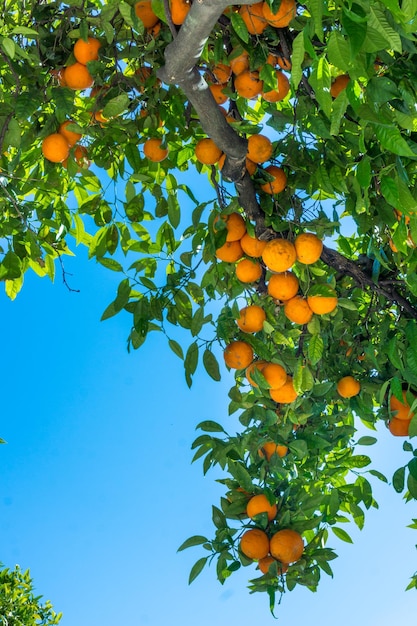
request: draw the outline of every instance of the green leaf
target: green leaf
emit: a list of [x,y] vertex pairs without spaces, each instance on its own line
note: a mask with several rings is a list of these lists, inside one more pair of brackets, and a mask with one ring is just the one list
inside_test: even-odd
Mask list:
[[394,472],[392,480],[394,489],[399,493],[403,491],[405,483],[405,467],[400,467],[402,468],[399,468]]
[[414,456],[408,464],[408,468],[410,473],[413,477],[413,478],[417,480],[417,458],[415,457]]
[[407,487],[410,494],[414,499],[417,499],[417,481],[414,477],[410,472],[407,479]]
[[220,381],[221,378],[220,373],[218,361],[210,349],[206,349],[203,354],[203,364],[208,374],[216,381]]
[[233,11],[230,15],[231,22],[233,29],[240,39],[246,43],[250,42],[249,41],[249,34],[245,23],[243,19],[239,13]]
[[382,147],[396,155],[416,158],[417,155],[413,152],[406,141],[402,136],[397,127],[391,126],[375,126],[375,134]]
[[195,430],[200,429],[206,432],[225,432],[222,426],[216,422],[211,420],[206,420],[198,423]]
[[366,445],[364,446],[373,445],[377,442],[377,439],[374,437],[368,436],[361,436],[357,442],[357,445]]
[[118,96],[110,100],[105,106],[103,110],[103,116],[108,119],[119,116],[127,110],[129,106],[129,97],[124,92]]
[[253,491],[253,484],[252,479],[249,473],[246,469],[241,463],[237,462],[229,462],[228,467],[230,473],[235,479],[238,482],[240,487],[241,487],[250,493]]
[[202,557],[194,564],[190,572],[188,583],[191,584],[197,577],[201,572],[206,564],[208,557]]
[[352,539],[351,538],[347,532],[343,529],[339,527],[331,526],[331,528],[334,534],[340,539],[348,543],[353,543]]
[[304,32],[302,31],[294,38],[292,45],[292,50],[291,61],[292,65],[291,74],[291,81],[293,93],[297,90],[303,74],[303,66],[305,54],[304,39]]
[[16,46],[15,42],[11,39],[6,37],[3,37],[0,44],[4,52],[9,58],[13,60],[15,58],[16,50]]
[[[402,47],[400,35],[391,27],[382,9],[375,4],[370,6],[368,24],[369,29],[368,34],[373,30],[387,43],[389,47],[402,54]],[[372,35],[370,35],[371,39]]]
[[198,362],[199,352],[198,346],[196,342],[193,342],[189,347],[186,354],[184,362],[184,366],[186,375],[186,378],[188,386],[191,386],[191,376],[195,373],[197,366]]
[[226,518],[223,512],[217,507],[213,505],[212,506],[212,519],[214,524],[218,529],[222,529],[227,527],[227,523]]
[[312,336],[308,344],[308,356],[310,360],[312,365],[316,365],[322,357],[324,349],[324,344],[323,340],[321,336],[317,334]]
[[189,538],[181,544],[181,545],[177,550],[177,552],[181,551],[190,547],[200,545],[204,543],[208,543],[209,540],[206,537],[198,535],[196,535]]
[[175,354],[181,359],[184,359],[184,356],[183,351],[181,345],[176,341],[172,339],[169,339],[169,346],[174,353]]

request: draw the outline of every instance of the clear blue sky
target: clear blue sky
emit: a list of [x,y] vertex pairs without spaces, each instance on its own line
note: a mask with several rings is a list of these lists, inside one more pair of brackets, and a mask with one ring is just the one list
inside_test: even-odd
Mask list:
[[[52,600],[56,611],[64,611],[62,626],[169,626],[274,623],[263,594],[249,595],[246,585],[256,568],[240,570],[222,586],[216,581],[214,568],[206,569],[189,588],[187,581],[190,567],[202,554],[198,547],[176,554],[177,547],[193,533],[212,537],[211,505],[218,503],[223,490],[215,481],[219,474],[203,476],[200,463],[190,464],[196,423],[205,419],[216,419],[232,432],[238,425],[227,413],[228,397],[232,376],[222,367],[222,383],[215,383],[201,370],[191,391],[185,384],[181,362],[169,349],[164,338],[154,333],[142,349],[129,355],[125,349],[130,320],[126,313],[100,324],[100,315],[114,296],[119,276],[87,260],[81,249],[79,259],[66,261],[70,284],[81,293],[71,293],[62,285],[59,270],[55,285],[29,274],[21,293],[13,304],[1,293],[2,347],[1,373],[2,407],[0,434],[8,443],[0,448],[1,480],[0,509],[0,560],[9,566],[30,567],[38,593]],[[417,514],[415,503],[405,504],[391,487],[376,483],[375,490],[381,510],[369,513],[362,533],[349,526],[355,545],[345,545],[334,536],[329,543],[341,556],[333,562],[334,580],[324,576],[316,595],[302,588],[286,595],[276,613],[282,624],[297,626],[307,622],[327,626],[413,624],[416,602],[414,591],[404,592],[410,575],[417,569],[416,531],[404,528]],[[410,458],[402,452],[402,441],[380,428],[378,445],[361,451],[375,455],[374,466],[389,475]]]

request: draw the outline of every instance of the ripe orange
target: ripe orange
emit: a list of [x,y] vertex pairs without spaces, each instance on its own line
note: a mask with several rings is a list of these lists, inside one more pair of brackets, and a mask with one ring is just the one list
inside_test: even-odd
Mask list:
[[304,543],[301,535],[297,531],[290,529],[283,529],[274,534],[271,538],[270,543],[270,551],[271,555],[283,563],[289,564],[298,561],[302,556],[304,549]]
[[397,436],[409,436],[409,426],[411,420],[399,419],[396,417],[392,417],[388,424],[388,428],[392,435]]
[[64,69],[63,78],[67,86],[72,89],[77,90],[83,90],[87,88],[92,87],[94,80],[86,66],[78,62],[68,66]]
[[203,164],[209,165],[213,165],[218,162],[222,154],[222,150],[217,146],[211,138],[203,138],[196,143],[195,148],[195,155],[198,161]]
[[284,313],[287,318],[294,323],[302,325],[307,324],[311,319],[313,315],[313,312],[309,306],[307,300],[303,296],[297,295],[292,298],[284,302]]
[[268,293],[274,298],[281,301],[285,301],[291,299],[298,293],[299,285],[298,277],[289,271],[287,272],[272,274],[269,280],[267,287]]
[[109,121],[108,118],[104,117],[103,113],[103,109],[100,109],[94,112],[94,119],[101,124],[107,123]]
[[67,129],[68,126],[74,123],[73,120],[68,120],[60,124],[58,132],[65,138],[67,142],[70,147],[74,146],[81,138],[83,134],[73,131]]
[[337,306],[338,300],[336,292],[333,288],[334,296],[308,295],[307,300],[308,304],[313,312],[313,313],[321,315],[322,314],[326,314],[332,312]]
[[99,56],[99,48],[102,46],[99,40],[89,36],[87,42],[80,38],[76,42],[73,49],[73,53],[76,60],[80,63],[86,65],[89,61],[98,60]]
[[236,267],[236,275],[239,280],[244,283],[251,283],[257,281],[262,275],[262,268],[261,264],[257,261],[252,259],[243,259],[239,261]]
[[298,261],[304,264],[313,264],[320,258],[323,247],[323,243],[314,233],[300,233],[295,239],[294,244],[296,251]]
[[69,153],[69,146],[66,140],[62,134],[58,133],[53,133],[45,138],[42,142],[42,152],[45,158],[50,161],[54,163],[61,163],[68,157]]
[[191,3],[187,0],[170,0],[171,12],[172,21],[176,25],[182,25],[186,18],[191,7]]
[[269,138],[261,134],[255,134],[249,136],[248,140],[248,144],[247,157],[252,161],[258,164],[263,163],[269,160],[272,155],[273,151],[273,147],[272,143]]
[[285,189],[287,182],[287,177],[283,169],[275,165],[271,165],[266,167],[264,171],[270,176],[272,177],[272,179],[261,185],[261,189],[266,193],[273,195],[279,193]]
[[219,105],[223,104],[228,100],[228,96],[223,90],[225,86],[224,84],[210,84],[209,88],[215,100]]
[[227,83],[232,73],[232,70],[230,66],[223,63],[217,63],[211,70],[218,83],[223,85]]
[[240,542],[240,549],[248,558],[255,559],[260,559],[266,557],[269,552],[269,539],[266,533],[260,529],[254,528],[246,531],[242,536]]
[[[269,569],[272,563],[278,563],[276,559],[269,555],[258,561],[258,566],[261,572],[265,574],[269,573]],[[288,564],[279,564],[277,570],[277,574],[280,575],[285,574],[288,569]]]
[[221,216],[215,219],[214,223],[214,227],[219,218],[220,219],[225,222],[227,231],[226,241],[238,241],[243,237],[246,232],[246,224],[244,219],[239,213],[233,212],[235,213],[219,215]]
[[280,458],[285,457],[288,451],[288,447],[282,444],[277,444],[273,441],[269,441],[264,443],[261,448],[258,449],[258,454],[262,457],[266,457],[269,462],[273,454],[277,454]]
[[227,345],[224,351],[224,359],[227,366],[232,369],[243,369],[249,366],[253,360],[254,354],[252,347],[248,344],[242,341],[234,341]]
[[151,161],[157,163],[163,161],[168,155],[168,148],[161,147],[162,143],[162,138],[151,138],[147,139],[143,145],[143,151],[145,156]]
[[350,79],[349,75],[345,74],[341,75],[339,75],[333,82],[330,88],[330,93],[333,98],[335,98],[344,90],[345,90],[350,80]]
[[262,373],[266,381],[269,385],[271,389],[278,389],[282,387],[286,383],[287,379],[287,374],[284,368],[280,364],[274,363],[268,363],[262,371]]
[[249,55],[247,51],[243,50],[240,54],[236,55],[236,50],[232,50],[232,51],[229,57],[229,61],[233,74],[237,76],[244,71],[249,70]]
[[246,255],[251,257],[256,258],[260,257],[266,245],[266,241],[260,240],[256,237],[252,237],[249,233],[245,233],[243,237],[242,237],[240,241],[242,248]]
[[272,399],[276,402],[282,404],[288,404],[293,402],[298,396],[293,384],[293,380],[291,376],[287,376],[287,380],[281,388],[277,389],[270,389],[269,392]]
[[243,255],[243,251],[239,241],[226,241],[224,245],[217,249],[215,253],[217,258],[222,261],[226,262],[233,263],[239,260]]
[[290,71],[292,67],[292,64],[290,59],[286,58],[283,56],[278,56],[277,59],[277,63],[283,70]]
[[257,387],[258,387],[258,385],[252,377],[252,373],[253,373],[255,369],[261,371],[259,372],[263,372],[263,370],[267,364],[267,361],[262,360],[258,360],[253,362],[246,368],[245,375],[248,381],[252,386]]
[[263,85],[263,81],[259,79],[259,72],[255,71],[244,70],[235,77],[235,89],[239,96],[248,99],[252,99],[257,97],[261,93]]
[[294,245],[289,240],[281,238],[276,238],[267,242],[262,253],[262,258],[267,267],[274,272],[284,272],[292,266],[296,260],[296,251]]
[[406,390],[402,391],[403,398],[403,402],[401,402],[393,395],[391,395],[389,402],[390,411],[393,413],[395,418],[401,420],[411,420],[415,413],[411,413],[409,404],[406,397]]
[[266,320],[266,314],[264,310],[258,305],[249,305],[240,310],[240,317],[236,321],[237,325],[243,332],[252,333],[258,332],[262,330],[264,321]]
[[262,1],[251,5],[244,5],[239,9],[239,13],[246,25],[248,32],[253,35],[260,34],[264,31],[268,24],[264,17],[262,11],[263,3]]
[[288,79],[284,73],[280,69],[275,72],[277,80],[277,88],[267,91],[262,91],[262,98],[268,102],[273,103],[283,100],[286,97],[290,90],[290,84]]
[[134,7],[136,15],[142,22],[145,28],[151,28],[155,26],[159,20],[159,19],[153,11],[151,4],[151,0],[141,0],[135,4]]
[[341,397],[346,398],[350,398],[359,394],[361,387],[360,382],[350,375],[349,375],[340,379],[337,384],[337,391]]
[[268,2],[263,2],[263,14],[265,18],[269,24],[276,28],[283,28],[287,27],[294,18],[296,14],[296,4],[295,0],[282,0],[282,1],[277,12],[274,14],[267,3]]
[[271,504],[267,498],[264,494],[259,494],[254,496],[248,501],[246,509],[247,516],[252,519],[257,515],[261,513],[267,513],[267,517],[269,521],[270,521],[276,517],[278,509],[276,504]]

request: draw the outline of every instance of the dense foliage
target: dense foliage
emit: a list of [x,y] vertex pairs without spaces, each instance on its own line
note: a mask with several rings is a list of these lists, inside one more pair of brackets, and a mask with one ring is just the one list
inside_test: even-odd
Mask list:
[[[89,257],[122,277],[115,298],[104,310],[103,320],[125,310],[131,317],[128,348],[139,348],[152,331],[165,333],[170,347],[183,362],[189,386],[200,361],[215,380],[227,369],[217,361],[219,351],[238,339],[253,348],[253,359],[281,365],[292,379],[295,396],[290,402],[276,401],[260,369],[248,380],[244,368],[236,368],[229,412],[238,412],[241,431],[230,436],[218,422],[202,421],[193,457],[203,459],[204,473],[217,464],[224,470],[225,498],[212,510],[216,538],[192,537],[181,548],[199,545],[208,552],[194,565],[191,580],[214,558],[221,583],[237,568],[254,563],[240,549],[240,538],[247,528],[265,529],[269,538],[285,527],[301,533],[306,548],[284,575],[276,564],[265,573],[251,571],[251,590],[268,592],[273,607],[275,593],[300,583],[315,591],[322,571],[330,575],[334,551],[327,544],[330,533],[350,542],[344,523],[350,520],[362,528],[366,510],[375,505],[370,479],[389,480],[380,472],[364,469],[371,463],[361,447],[375,442],[374,436],[356,437],[355,420],[372,430],[380,419],[394,432],[396,402],[408,402],[404,449],[410,453],[409,463],[395,472],[392,486],[408,500],[417,498],[417,451],[412,448],[417,422],[413,412],[417,394],[417,191],[417,46],[417,0],[307,1],[298,5],[288,25],[270,23],[259,12],[257,32],[250,10],[215,0],[191,5],[173,1],[171,14],[185,13],[173,23],[168,2],[152,1],[155,23],[146,27],[133,1],[9,2],[3,12],[0,30],[0,156],[1,250],[0,276],[11,299],[22,289],[26,270],[53,279],[57,269],[65,276],[65,255],[74,254],[75,245],[87,245]],[[228,223],[218,217],[239,213],[247,232],[263,242],[278,238],[293,242],[300,233],[313,233],[326,242],[319,260],[307,264],[298,258],[288,266],[298,279],[300,296],[337,297],[336,309],[314,314],[305,324],[291,321],[282,302],[267,291],[273,268],[258,254],[261,276],[248,284],[237,278],[235,261],[220,261],[218,251],[225,243]],[[75,65],[74,43],[99,39],[98,57],[81,64],[94,81],[94,88],[69,88],[70,76],[64,68]],[[245,98],[236,73],[217,80],[219,64],[227,67],[244,52],[249,66],[249,83],[258,82],[259,94]],[[248,136],[263,134],[272,140],[272,154],[249,175],[245,166]],[[79,134],[75,144],[55,160],[45,157],[45,138],[55,135],[69,119],[68,130]],[[195,156],[196,143],[210,135],[226,158],[224,166],[202,164]],[[263,512],[250,521],[244,514],[249,497],[262,493],[279,508],[272,521]],[[257,305],[266,313],[260,329],[250,333],[237,324],[242,306]],[[210,179],[214,199],[196,197],[184,181],[187,172]],[[272,163],[286,174],[281,192],[270,194],[268,168]],[[340,394],[339,380],[350,375],[361,385],[359,394]],[[287,455],[258,453],[269,440],[288,449]],[[149,139],[162,139],[160,159],[150,152]],[[270,0],[274,13],[291,0]],[[181,205],[184,196],[195,208],[185,213]],[[224,116],[211,92],[224,101]],[[417,575],[408,586],[417,587]]]

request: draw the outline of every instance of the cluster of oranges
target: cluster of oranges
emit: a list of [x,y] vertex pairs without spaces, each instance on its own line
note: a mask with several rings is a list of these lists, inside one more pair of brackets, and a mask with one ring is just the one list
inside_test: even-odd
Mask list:
[[99,49],[101,45],[100,41],[93,37],[88,37],[86,41],[80,38],[76,42],[73,49],[73,55],[76,61],[62,69],[57,71],[57,77],[60,85],[68,87],[75,90],[82,90],[87,89],[93,86],[94,80],[87,67],[87,62],[98,60],[99,56]]
[[263,530],[259,528],[250,528],[244,532],[240,540],[240,549],[243,554],[250,559],[258,561],[258,566],[262,573],[272,573],[279,575],[286,572],[289,565],[298,561],[301,557],[304,551],[304,543],[301,535],[295,530],[289,528],[285,528],[273,533],[271,537]]
[[59,127],[58,132],[48,135],[42,142],[42,152],[45,158],[54,163],[61,163],[66,167],[71,148],[74,148],[73,157],[80,167],[88,167],[90,163],[88,159],[87,149],[81,145],[76,144],[82,137],[81,133],[71,130],[71,125],[75,125],[71,119],[62,123]]
[[[409,426],[411,421],[414,416],[414,412],[411,411],[411,406],[407,397],[407,391],[403,389],[402,393],[403,399],[402,403],[395,395],[391,395],[389,403],[390,409],[394,415],[390,420],[388,426],[390,432],[395,436],[409,436]],[[417,397],[417,395],[410,391],[410,396]]]

